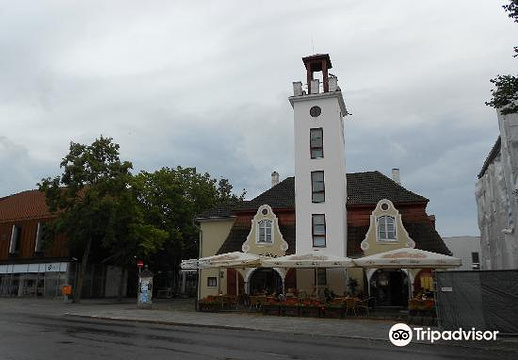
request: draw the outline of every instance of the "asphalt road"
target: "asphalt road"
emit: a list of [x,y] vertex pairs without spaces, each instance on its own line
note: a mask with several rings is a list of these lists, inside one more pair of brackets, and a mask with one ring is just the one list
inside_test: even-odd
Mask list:
[[65,359],[70,360],[91,359],[153,359],[218,359],[227,360],[242,359],[267,360],[286,359],[380,359],[387,360],[420,359],[516,359],[516,352],[496,350],[473,349],[450,346],[412,344],[404,348],[397,348],[383,341],[349,339],[328,337],[271,333],[260,331],[233,330],[186,326],[159,325],[133,322],[123,322],[78,318],[69,316],[15,312],[0,308],[0,360],[50,359],[54,360]]

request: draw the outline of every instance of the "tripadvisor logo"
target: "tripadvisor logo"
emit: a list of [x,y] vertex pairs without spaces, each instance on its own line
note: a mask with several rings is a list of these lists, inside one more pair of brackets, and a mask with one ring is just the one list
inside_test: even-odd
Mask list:
[[403,323],[397,323],[390,328],[389,333],[389,339],[393,345],[401,347],[408,345],[411,341],[413,336],[412,333],[412,329],[407,325]]
[[416,341],[428,341],[432,343],[439,340],[448,341],[493,341],[497,340],[497,335],[500,331],[481,331],[474,328],[467,330],[460,328],[454,331],[446,330],[445,331],[433,330],[429,328],[411,328],[407,325],[403,323],[399,323],[392,326],[389,331],[389,339],[394,346],[407,346],[415,336]]

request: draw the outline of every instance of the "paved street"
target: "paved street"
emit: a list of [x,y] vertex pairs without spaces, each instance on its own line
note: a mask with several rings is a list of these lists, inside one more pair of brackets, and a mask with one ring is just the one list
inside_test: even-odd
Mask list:
[[[307,328],[293,328],[291,332],[280,323],[292,320],[291,327],[311,319],[297,319],[235,314],[202,314],[162,305],[162,309],[148,310],[136,310],[132,304],[113,304],[105,303],[63,304],[57,301],[37,299],[0,299],[0,359],[182,359],[389,359],[439,359],[443,358],[458,359],[516,359],[516,350],[494,347],[489,349],[438,345],[412,344],[404,348],[395,347],[385,340],[366,337],[353,338],[340,335],[349,324],[354,326],[353,322],[328,319],[314,319],[307,324],[324,324],[312,330]],[[199,321],[195,326],[177,324],[190,317]],[[372,326],[374,335],[379,325],[375,322],[363,320],[364,328]],[[325,334],[321,330],[335,327],[337,331],[335,335]],[[137,314],[141,319],[129,318],[123,319],[122,314]],[[267,329],[275,322],[279,325],[279,331]],[[121,320],[107,320],[108,315],[117,315]],[[246,329],[251,322],[259,331]],[[202,320],[208,323],[210,317],[214,318],[212,324],[200,324]],[[238,328],[236,320],[242,321],[242,326]]]

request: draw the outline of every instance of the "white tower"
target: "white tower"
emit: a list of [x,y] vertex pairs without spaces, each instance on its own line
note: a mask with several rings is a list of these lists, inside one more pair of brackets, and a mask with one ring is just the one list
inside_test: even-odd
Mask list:
[[[336,78],[327,71],[332,67],[329,54],[317,54],[302,59],[307,71],[307,94],[303,91],[301,82],[293,83],[294,95],[288,98],[294,110],[295,146],[295,186],[296,218],[296,253],[302,253],[319,249],[331,254],[347,256],[347,231],[346,208],[347,193],[346,184],[345,157],[344,118],[347,113],[345,103]],[[314,78],[314,72],[322,72],[322,80]],[[322,82],[322,91],[319,83]]]

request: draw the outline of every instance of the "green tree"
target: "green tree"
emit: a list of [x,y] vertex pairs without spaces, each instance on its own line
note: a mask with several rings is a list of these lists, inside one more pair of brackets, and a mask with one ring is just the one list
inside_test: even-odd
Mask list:
[[233,187],[227,179],[214,179],[207,173],[198,173],[195,168],[186,168],[178,167],[174,169],[165,167],[152,173],[142,172],[135,176],[134,189],[138,193],[137,198],[144,210],[145,221],[169,233],[169,238],[162,251],[154,255],[151,260],[154,266],[170,269],[176,278],[178,273],[180,261],[184,258],[198,257],[198,246],[199,230],[194,221],[196,216],[218,205],[225,204],[232,204],[244,199],[245,192],[238,196],[232,193]]
[[[518,113],[518,77],[511,75],[499,75],[495,78],[490,80],[495,86],[495,88],[491,90],[492,98],[486,105],[490,106],[500,111],[503,115],[514,113]],[[518,0],[509,0],[509,4],[503,6],[504,10],[508,12],[508,16],[518,23]],[[518,47],[514,47],[514,57],[518,57]]]
[[61,161],[62,175],[52,178],[45,178],[38,184],[40,191],[44,192],[49,210],[57,215],[51,226],[54,234],[65,233],[68,247],[71,253],[81,258],[74,294],[74,301],[80,301],[85,273],[92,247],[105,249],[110,255],[108,259],[121,266],[128,266],[138,252],[148,255],[159,248],[166,238],[166,234],[153,227],[146,224],[139,205],[135,199],[131,184],[132,176],[130,172],[133,164],[119,159],[119,146],[112,139],[101,137],[88,145],[71,142],[69,152]]

